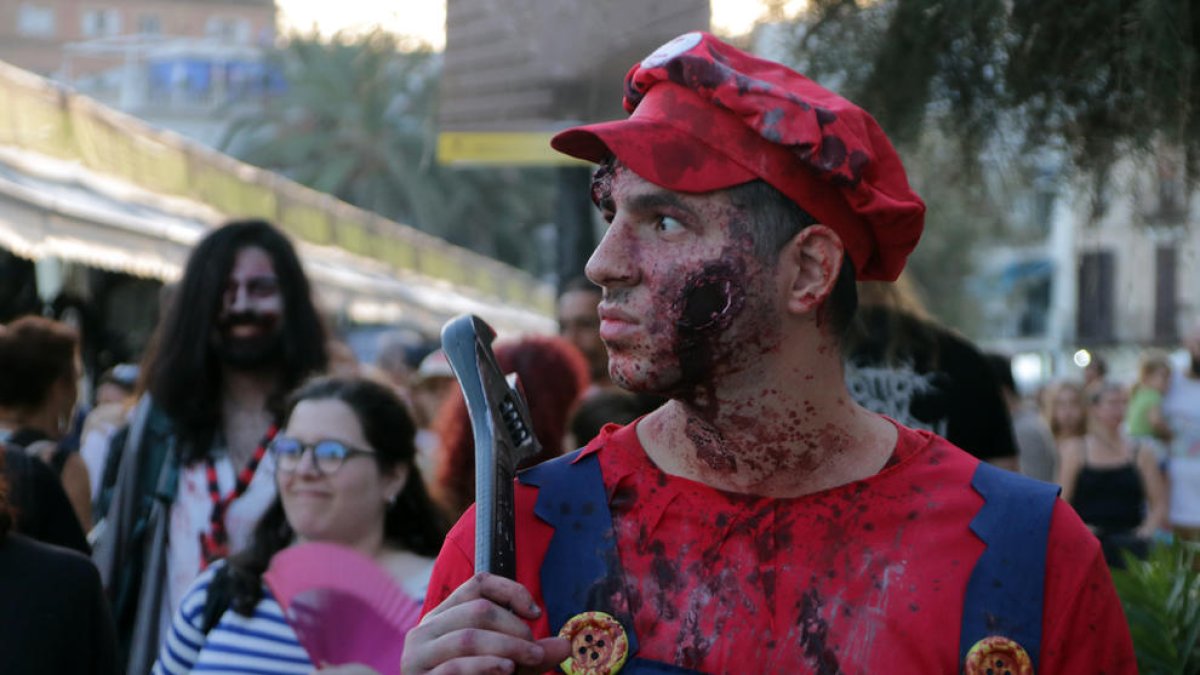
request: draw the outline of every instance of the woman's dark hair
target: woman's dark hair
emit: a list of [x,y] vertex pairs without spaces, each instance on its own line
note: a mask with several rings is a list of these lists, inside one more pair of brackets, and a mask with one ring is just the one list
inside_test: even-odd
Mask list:
[[[563,454],[563,443],[570,415],[576,403],[590,384],[586,360],[576,347],[560,337],[529,335],[515,342],[499,342],[494,350],[498,364],[504,373],[517,373],[529,408],[534,431],[543,452],[522,462],[523,468]],[[474,502],[475,472],[472,430],[466,404],[460,389],[456,387],[443,403],[434,422],[434,427],[439,439],[438,463],[435,479],[431,484],[436,501],[454,521]]]
[[247,247],[258,247],[269,255],[284,301],[283,327],[279,360],[280,388],[270,403],[278,415],[283,395],[311,375],[321,372],[327,367],[326,330],[312,299],[312,290],[291,242],[275,227],[263,220],[238,220],[215,229],[196,245],[189,257],[186,268],[149,345],[142,370],[140,388],[151,392],[157,404],[171,417],[177,431],[186,442],[180,444],[185,464],[206,457],[220,420],[221,367],[211,339],[231,270],[238,252]]
[[78,336],[75,330],[66,324],[42,317],[24,316],[0,328],[0,406],[25,410],[35,410],[46,402],[55,383],[65,378],[73,379],[75,375],[75,361],[78,345]]
[[[408,468],[408,479],[403,489],[385,513],[384,540],[387,544],[427,557],[435,557],[443,542],[447,529],[445,521],[427,494],[422,477],[415,463],[415,426],[404,404],[392,389],[375,381],[358,377],[318,377],[305,383],[288,397],[285,417],[289,417],[299,402],[333,400],[346,404],[355,413],[382,473],[400,466]],[[210,587],[210,594],[228,592],[232,609],[250,617],[261,598],[262,576],[274,555],[292,543],[294,532],[286,519],[281,500],[278,494],[257,525],[249,547],[228,559],[228,589]]]

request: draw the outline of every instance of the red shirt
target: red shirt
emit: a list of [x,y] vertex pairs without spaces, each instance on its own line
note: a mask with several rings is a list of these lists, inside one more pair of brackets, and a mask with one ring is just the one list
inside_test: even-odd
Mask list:
[[[638,656],[707,672],[958,673],[962,602],[970,572],[985,547],[967,527],[983,502],[969,484],[978,461],[937,436],[901,427],[894,460],[876,476],[818,493],[791,499],[773,499],[727,493],[660,471],[647,457],[632,426],[607,428],[583,452],[597,453],[616,529],[627,596],[640,646]],[[1137,673],[1129,631],[1097,541],[1061,499],[1053,512],[1048,550],[1040,673]],[[518,579],[542,603],[539,569],[554,530],[532,514],[537,488],[517,484]],[[435,566],[425,610],[437,605],[473,573],[474,512],[470,510],[451,532]],[[550,634],[545,614],[531,625],[539,638]]]

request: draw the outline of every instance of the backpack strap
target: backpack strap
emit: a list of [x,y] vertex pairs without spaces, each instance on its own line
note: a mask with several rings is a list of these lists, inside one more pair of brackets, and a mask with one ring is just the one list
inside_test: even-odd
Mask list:
[[232,605],[232,577],[229,565],[226,561],[214,572],[207,589],[201,617],[201,631],[205,636],[219,623],[220,619]]
[[1007,638],[1025,650],[1036,673],[1041,646],[1047,547],[1052,515],[1060,490],[1059,486],[1038,481],[980,461],[970,484],[984,498],[984,504],[969,526],[986,546],[970,575],[964,601],[960,640],[960,663],[965,663],[972,648],[991,638]]

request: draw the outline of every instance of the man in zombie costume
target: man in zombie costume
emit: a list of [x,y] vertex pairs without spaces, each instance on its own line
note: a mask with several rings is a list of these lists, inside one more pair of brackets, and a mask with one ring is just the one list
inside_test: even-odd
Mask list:
[[669,43],[629,71],[624,90],[628,119],[567,130],[552,141],[559,151],[601,163],[592,193],[610,226],[586,270],[605,293],[599,311],[613,379],[626,388],[669,395],[665,406],[627,427],[609,427],[579,452],[522,473],[516,493],[517,581],[472,573],[474,516],[469,512],[449,536],[430,583],[426,617],[408,636],[403,672],[508,672],[515,666],[571,672],[856,673],[1127,673],[1135,669],[1129,633],[1097,542],[1052,487],[984,464],[931,433],[906,428],[855,405],[844,386],[839,340],[855,308],[854,279],[895,279],[922,230],[924,205],[909,188],[899,159],[874,120],[861,109],[778,64],[753,58],[705,34],[692,32]]
[[113,606],[124,669],[131,674],[148,673],[158,653],[160,638],[191,583],[207,565],[247,545],[254,526],[275,496],[274,463],[266,448],[278,425],[285,394],[307,377],[326,369],[326,333],[300,260],[286,235],[266,221],[248,220],[230,222],[212,231],[194,247],[177,290],[156,330],[143,365],[144,390],[126,428],[113,439],[101,491],[99,512],[106,514],[93,555]]

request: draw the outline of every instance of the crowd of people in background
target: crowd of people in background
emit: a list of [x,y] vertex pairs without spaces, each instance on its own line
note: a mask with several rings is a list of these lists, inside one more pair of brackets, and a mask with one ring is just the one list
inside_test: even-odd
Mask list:
[[1185,358],[1177,362],[1160,351],[1148,350],[1141,357],[1136,371],[1114,378],[1104,358],[1094,357],[1079,377],[1058,379],[1045,384],[1024,399],[1017,397],[1008,358],[991,355],[1008,397],[1022,473],[1061,485],[1063,498],[1071,504],[1100,540],[1109,564],[1124,567],[1126,554],[1144,558],[1153,543],[1179,537],[1195,540],[1200,532],[1200,483],[1196,469],[1200,456],[1200,322],[1184,335]]
[[[281,608],[261,579],[273,555],[301,541],[330,541],[358,549],[378,561],[419,604],[446,528],[473,502],[474,461],[467,410],[448,363],[435,340],[409,329],[382,334],[375,363],[361,363],[318,310],[300,261],[287,237],[268,222],[248,220],[227,223],[196,244],[181,280],[163,293],[159,324],[140,364],[121,364],[99,375],[91,392],[80,392],[79,332],[67,323],[30,315],[0,327],[0,436],[3,479],[0,486],[0,594],[21,601],[4,605],[6,614],[23,614],[38,602],[48,606],[29,630],[0,634],[0,672],[184,673],[198,667],[236,667],[246,659],[272,672],[310,672],[314,666],[282,619]],[[581,278],[562,295],[561,336],[529,335],[499,339],[494,350],[504,371],[518,373],[542,451],[530,464],[554,457],[591,439],[605,423],[626,423],[654,408],[661,400],[626,393],[610,383],[596,316],[599,289]],[[33,632],[46,641],[69,633],[88,648],[69,653],[20,648]],[[37,585],[23,581],[33,567],[46,571]]]
[[[375,364],[358,363],[345,344],[332,340],[289,241],[268,223],[247,220],[221,227],[198,245],[141,365],[123,364],[98,377],[88,415],[78,409],[78,334],[68,325],[41,317],[24,317],[0,328],[0,420],[6,488],[0,492],[5,539],[0,568],[19,570],[36,563],[91,598],[88,610],[45,630],[84,631],[93,647],[85,653],[91,672],[186,672],[198,664],[227,660],[231,644],[281,672],[308,672],[313,667],[292,635],[258,640],[255,627],[280,622],[280,610],[261,580],[271,556],[301,540],[343,542],[383,561],[419,601],[443,535],[473,501],[474,463],[467,410],[444,353],[414,331],[385,334]],[[1175,368],[1165,355],[1148,352],[1131,382],[1110,379],[1101,360],[1080,377],[1055,380],[1025,398],[1018,394],[1008,358],[981,352],[927,315],[904,280],[898,285],[860,284],[863,303],[846,353],[848,388],[865,406],[948,437],[982,459],[1061,486],[1062,494],[1099,537],[1110,565],[1122,566],[1125,553],[1143,557],[1154,540],[1200,533],[1200,458],[1200,325],[1188,334],[1189,367]],[[566,285],[558,306],[560,336],[529,335],[497,342],[495,353],[504,371],[518,373],[542,449],[534,464],[588,443],[606,423],[627,424],[657,407],[662,399],[622,391],[610,382],[595,315],[600,290],[581,278]],[[0,661],[23,665],[25,650],[0,649]],[[323,513],[313,511],[313,488],[322,498]],[[55,596],[33,589],[10,597]],[[62,549],[92,556],[97,568]],[[79,655],[62,654],[63,663],[80,664]],[[212,593],[219,594],[220,611],[212,614]],[[0,643],[24,638],[6,633]]]
[[[406,327],[381,335],[373,362],[364,362],[323,312],[292,241],[273,223],[245,218],[214,228],[193,247],[179,282],[163,288],[155,331],[139,360],[84,378],[78,329],[50,318],[28,315],[0,328],[0,673],[167,674],[194,672],[308,673],[323,670],[273,577],[276,561],[313,545],[337,547],[371,564],[414,611],[397,619],[410,669],[436,671],[528,646],[499,669],[578,663],[620,650],[603,641],[621,622],[589,605],[569,620],[565,608],[594,601],[643,633],[635,669],[793,672],[801,663],[829,673],[948,663],[976,663],[962,672],[1032,672],[1041,653],[1047,672],[1095,672],[1087,658],[1127,673],[1134,655],[1109,572],[1171,537],[1200,540],[1200,322],[1184,335],[1187,364],[1147,352],[1136,374],[1110,374],[1102,358],[1033,392],[1019,391],[1009,357],[985,352],[928,313],[902,269],[923,228],[925,205],[909,186],[898,156],[871,115],[787,68],[752,57],[710,35],[691,32],[636,64],[626,83],[628,125],[571,129],[555,137],[557,150],[598,163],[591,194],[609,225],[587,274],[560,284],[554,336],[531,329],[495,341],[495,360],[518,381],[541,452],[523,460],[512,513],[525,538],[511,579],[479,573],[474,564],[475,455],[471,419],[449,363],[434,337]],[[936,638],[918,646],[895,625],[945,626],[960,610],[964,644]],[[828,624],[821,612],[879,616],[887,623],[879,642],[859,642],[863,623]],[[1004,585],[1031,570],[1039,577],[1027,590]],[[800,569],[817,570],[808,582],[781,578]],[[889,582],[902,600],[887,608]],[[647,124],[660,114],[681,126]]]
[[[243,220],[216,230],[196,247],[141,365],[123,364],[98,377],[88,415],[78,409],[78,335],[71,326],[41,317],[25,317],[0,328],[0,431],[4,438],[0,569],[19,570],[37,564],[91,601],[87,611],[43,630],[84,632],[91,649],[58,657],[71,669],[86,660],[91,672],[179,672],[248,655],[280,672],[309,672],[312,666],[292,634],[279,635],[280,609],[261,579],[272,555],[300,541],[334,541],[360,549],[383,563],[419,602],[446,528],[473,503],[474,462],[467,411],[444,354],[413,330],[383,335],[376,364],[359,364],[347,346],[331,337],[290,242],[269,223]],[[980,351],[929,317],[904,281],[897,285],[859,284],[863,303],[847,351],[847,387],[864,406],[949,437],[977,457],[1062,486],[1062,494],[1101,540],[1109,564],[1122,566],[1126,552],[1143,557],[1156,538],[1200,533],[1200,491],[1195,450],[1200,439],[1200,327],[1188,334],[1189,368],[1174,368],[1165,355],[1147,354],[1133,382],[1110,380],[1101,361],[1083,377],[1051,381],[1029,398],[1018,395],[1008,358]],[[566,284],[558,305],[559,336],[529,335],[497,342],[495,353],[504,371],[518,374],[543,451],[533,464],[586,444],[607,424],[629,423],[660,405],[662,399],[625,392],[610,382],[596,314],[600,290],[581,278]],[[28,664],[26,650],[4,648],[0,662]],[[58,596],[33,588],[9,597]],[[97,568],[62,548],[93,557]]]

